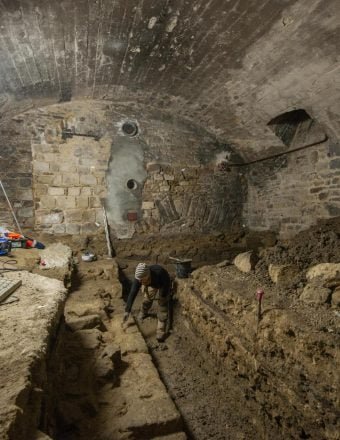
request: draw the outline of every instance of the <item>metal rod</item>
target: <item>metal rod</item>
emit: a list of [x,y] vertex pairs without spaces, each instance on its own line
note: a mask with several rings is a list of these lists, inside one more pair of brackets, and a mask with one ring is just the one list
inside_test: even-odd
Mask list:
[[329,139],[327,135],[326,134],[323,140],[312,143],[295,148],[294,149],[275,154],[274,155],[258,159],[249,162],[239,163],[227,163],[226,167],[234,167],[251,165],[256,163],[265,161],[283,156],[299,151],[313,147],[321,144],[325,142]]
[[0,185],[4,194],[8,204],[10,208],[10,210],[12,214],[19,231],[22,236],[23,234],[23,233],[20,226],[15,214],[15,213],[9,200],[6,192],[3,185],[1,179],[0,181]]
[[112,247],[110,239],[107,217],[105,208],[106,207],[102,206],[103,212],[103,217],[105,234],[106,238],[108,253],[109,258],[112,258]]

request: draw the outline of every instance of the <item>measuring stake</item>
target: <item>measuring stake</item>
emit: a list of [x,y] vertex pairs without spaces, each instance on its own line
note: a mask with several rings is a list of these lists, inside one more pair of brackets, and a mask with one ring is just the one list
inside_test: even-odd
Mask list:
[[258,305],[258,325],[260,321],[262,316],[262,309],[261,311],[262,305],[262,300],[264,295],[264,291],[262,289],[258,289],[256,293],[256,297],[259,302]]

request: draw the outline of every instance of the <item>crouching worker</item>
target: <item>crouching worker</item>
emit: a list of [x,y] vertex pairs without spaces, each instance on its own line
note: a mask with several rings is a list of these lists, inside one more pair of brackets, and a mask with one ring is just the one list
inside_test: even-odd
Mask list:
[[166,339],[166,325],[168,317],[168,304],[170,295],[171,283],[170,277],[167,271],[160,265],[151,265],[149,266],[144,263],[139,263],[136,268],[135,273],[135,278],[130,290],[126,305],[123,322],[126,322],[129,317],[134,301],[141,287],[143,286],[144,296],[140,312],[138,318],[142,320],[147,317],[148,313],[158,292],[158,311],[157,315],[158,319],[156,338],[160,343]]

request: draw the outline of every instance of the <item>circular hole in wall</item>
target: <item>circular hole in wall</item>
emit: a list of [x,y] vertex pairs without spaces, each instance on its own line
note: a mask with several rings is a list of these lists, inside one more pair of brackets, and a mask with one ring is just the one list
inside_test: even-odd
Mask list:
[[127,188],[131,190],[133,190],[137,189],[138,185],[136,181],[133,179],[129,179],[127,182]]
[[131,121],[127,121],[123,123],[122,128],[123,133],[129,136],[135,136],[138,132],[138,127],[136,123]]

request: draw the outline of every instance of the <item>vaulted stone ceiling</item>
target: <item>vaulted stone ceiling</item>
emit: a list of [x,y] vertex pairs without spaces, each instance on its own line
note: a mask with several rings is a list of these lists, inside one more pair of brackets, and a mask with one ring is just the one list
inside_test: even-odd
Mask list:
[[188,119],[216,135],[221,141],[234,144],[245,158],[253,158],[286,148],[267,125],[270,120],[280,114],[295,109],[304,109],[321,124],[330,136],[340,137],[339,109],[340,67],[340,4],[337,0],[61,0],[0,0],[0,87],[1,111],[3,120],[30,107],[76,99],[95,98],[129,102],[140,111],[146,106],[154,109],[161,114],[167,113]]

